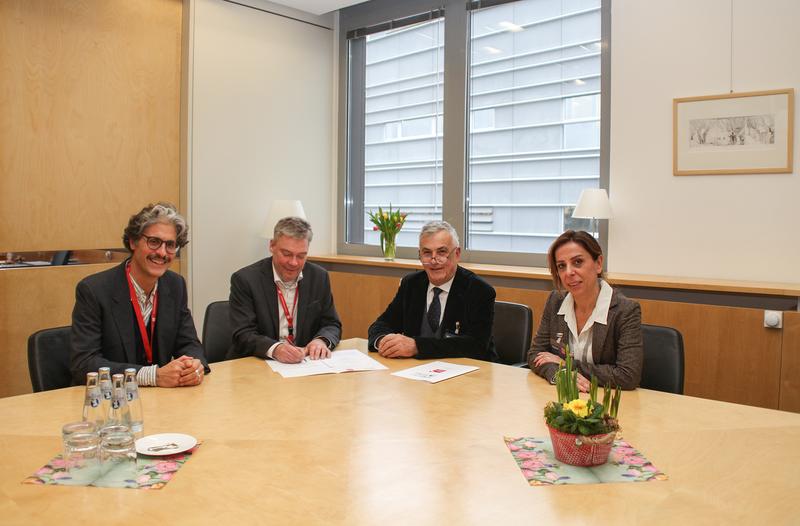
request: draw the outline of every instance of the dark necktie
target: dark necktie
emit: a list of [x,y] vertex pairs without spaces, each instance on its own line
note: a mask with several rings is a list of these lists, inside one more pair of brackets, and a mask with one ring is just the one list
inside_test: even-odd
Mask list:
[[428,323],[432,331],[436,333],[439,327],[440,322],[441,308],[439,297],[439,295],[443,290],[435,286],[433,289],[433,298],[427,312],[427,317]]

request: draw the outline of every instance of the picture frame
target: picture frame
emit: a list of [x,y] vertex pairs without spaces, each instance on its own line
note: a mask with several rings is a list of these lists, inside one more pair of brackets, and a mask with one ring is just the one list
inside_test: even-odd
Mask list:
[[786,89],[679,98],[673,99],[673,172],[674,176],[695,175],[762,174],[792,173],[793,166],[794,88]]

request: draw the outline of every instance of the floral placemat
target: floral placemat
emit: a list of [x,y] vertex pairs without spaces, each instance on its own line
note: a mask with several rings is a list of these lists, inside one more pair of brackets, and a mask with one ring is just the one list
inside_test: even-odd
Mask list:
[[561,463],[555,458],[550,438],[504,437],[507,446],[529,484],[533,486],[546,485],[603,483],[616,482],[642,482],[668,479],[667,475],[659,470],[636,449],[627,442],[619,440],[615,441],[606,464],[593,467],[579,467]]
[[67,464],[60,453],[33,474],[21,482],[25,484],[48,485],[69,485],[143,489],[161,489],[173,478],[175,474],[189,459],[200,446],[199,442],[195,447],[184,453],[160,457],[137,455],[137,468],[135,478],[127,478],[127,474],[123,475],[112,469],[101,477],[96,478],[96,473],[75,474],[68,473]]

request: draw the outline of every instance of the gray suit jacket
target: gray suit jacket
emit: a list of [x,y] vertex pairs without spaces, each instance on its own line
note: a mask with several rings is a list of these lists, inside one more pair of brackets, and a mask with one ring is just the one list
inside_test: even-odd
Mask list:
[[[272,258],[268,257],[241,269],[232,275],[230,291],[230,319],[233,336],[233,343],[227,354],[228,359],[250,356],[266,358],[268,349],[279,340],[279,321],[277,292],[272,267]],[[328,274],[323,268],[308,261],[303,268],[303,278],[299,284],[295,341],[298,346],[304,346],[317,337],[325,337],[333,349],[341,339],[341,324],[334,305]]]
[[[110,367],[112,374],[123,373],[125,368],[131,367],[139,369],[144,365],[136,362],[136,323],[123,263],[117,266],[85,278],[76,286],[76,300],[72,316],[71,339],[71,369],[74,385],[83,384],[86,380],[86,373],[104,366]],[[205,366],[206,372],[210,372],[187,303],[187,292],[185,282],[181,276],[168,270],[158,281],[158,307],[156,328],[156,357],[160,366],[166,365],[172,359],[185,355],[200,359]]]
[[[594,364],[579,362],[577,366],[579,372],[588,379],[595,374],[601,387],[607,383],[626,389],[635,389],[640,383],[643,361],[643,350],[641,328],[641,309],[638,303],[625,297],[622,293],[614,289],[608,313],[607,325],[594,324],[592,328],[592,352]],[[568,341],[569,330],[563,315],[559,317],[558,312],[566,295],[554,290],[547,300],[533,345],[528,354],[528,364],[535,373],[550,381],[558,368],[557,364],[549,363],[537,368],[533,366],[534,359],[539,352],[553,352],[551,343],[558,332],[564,335],[564,341]]]

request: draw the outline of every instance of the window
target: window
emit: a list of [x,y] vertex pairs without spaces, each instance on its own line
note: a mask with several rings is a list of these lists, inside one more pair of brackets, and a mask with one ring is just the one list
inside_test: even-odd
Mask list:
[[410,214],[398,239],[399,257],[414,257],[420,226],[431,219],[446,218],[461,234],[466,260],[543,266],[546,249],[564,229],[584,226],[570,215],[583,188],[607,186],[607,119],[601,118],[601,108],[607,113],[608,94],[601,89],[608,50],[602,29],[607,12],[600,0],[535,0],[470,2],[446,0],[434,4],[421,0],[397,3],[369,2],[340,11],[345,62],[341,125],[340,189],[346,196],[340,216],[339,252],[376,255],[377,239],[366,213],[389,204]]
[[[351,90],[357,90],[359,99],[363,99],[363,142],[350,145],[354,162],[348,191],[359,198],[349,200],[347,239],[352,243],[379,245],[379,236],[368,219],[368,213],[390,206],[409,213],[407,223],[396,239],[398,246],[416,247],[419,230],[425,222],[442,217],[442,127],[444,18],[440,17],[373,33],[350,40],[351,54],[364,55],[364,62],[350,63],[359,70],[352,73]],[[362,85],[355,79],[364,79]]]
[[[476,250],[507,252],[544,253],[555,238],[571,224],[571,212],[583,188],[599,186],[600,162],[600,4],[585,2],[579,6],[559,0],[524,0],[473,11],[470,26],[469,112],[471,123],[468,156],[468,248]],[[492,112],[492,127],[481,126],[487,112]]]

